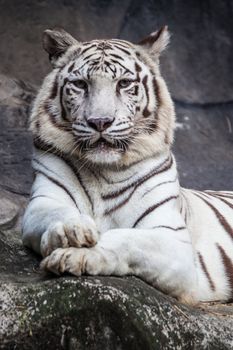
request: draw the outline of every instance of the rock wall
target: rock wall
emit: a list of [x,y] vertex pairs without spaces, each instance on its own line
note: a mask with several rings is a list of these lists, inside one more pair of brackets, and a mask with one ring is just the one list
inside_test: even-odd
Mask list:
[[55,1],[51,0],[0,0],[0,52],[2,73],[27,81],[38,84],[48,71],[49,67],[46,54],[42,54],[40,41],[42,30],[56,26],[62,26],[80,40],[90,40],[95,38],[118,37],[131,40],[136,42],[161,26],[167,24],[172,32],[172,39],[169,52],[164,58],[163,69],[169,84],[173,97],[177,100],[193,103],[218,103],[233,101],[233,76],[231,72],[232,53],[233,11],[233,4],[231,0],[212,1],[192,0],[187,1],[183,0],[174,1],[168,0],[133,0],[59,0]]

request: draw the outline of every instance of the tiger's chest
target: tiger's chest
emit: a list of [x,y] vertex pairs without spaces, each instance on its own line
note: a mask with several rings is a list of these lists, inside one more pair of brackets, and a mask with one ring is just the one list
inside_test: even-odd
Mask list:
[[[176,196],[178,192],[178,184],[175,171],[170,169],[158,174],[154,171],[155,167],[148,163],[147,166],[142,167],[141,171],[137,168],[136,170],[132,169],[128,172],[115,174],[111,173],[95,177],[91,174],[85,176],[85,185],[91,202],[92,214],[100,232],[104,232],[111,229],[118,228],[134,228],[141,216],[145,215],[143,222],[144,227],[152,228],[157,222],[160,223],[167,218],[170,214],[168,207],[164,208],[159,208],[159,204],[171,196]],[[153,215],[147,215],[150,211],[154,211]],[[152,208],[157,208],[158,215]]]
[[121,187],[114,185],[116,186],[102,186],[99,192],[95,191],[93,198],[93,214],[96,222],[99,227],[100,231],[105,231],[110,229],[119,228],[129,228],[133,227],[135,222],[137,218],[144,210],[147,206],[148,198],[143,198],[143,194],[146,188],[142,187],[136,189],[134,186]]

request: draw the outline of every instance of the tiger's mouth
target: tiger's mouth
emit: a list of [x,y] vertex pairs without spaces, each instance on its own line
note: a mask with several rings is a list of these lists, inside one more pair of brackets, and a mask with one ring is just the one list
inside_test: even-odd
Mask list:
[[100,137],[99,139],[93,142],[91,142],[88,140],[83,141],[82,143],[82,147],[84,151],[98,151],[103,152],[118,151],[122,153],[126,151],[128,147],[128,143],[126,140],[122,140],[114,139],[110,141],[104,138],[105,137]]
[[107,149],[118,149],[119,147],[116,143],[112,143],[102,137],[100,138],[95,142],[91,145],[90,144],[90,149],[109,150]]

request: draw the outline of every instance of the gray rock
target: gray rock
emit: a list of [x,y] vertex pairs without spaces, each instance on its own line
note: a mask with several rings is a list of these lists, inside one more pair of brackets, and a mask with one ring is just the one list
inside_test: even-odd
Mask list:
[[32,144],[31,137],[27,130],[27,122],[31,104],[35,94],[35,88],[19,80],[10,79],[3,75],[0,75],[0,170],[0,188],[7,189],[12,192],[25,195],[25,194],[29,194],[32,181],[31,158],[31,154]]
[[177,127],[175,137],[174,151],[177,161],[181,184],[185,187],[200,189],[229,190],[233,190],[233,103],[225,104],[217,104],[204,106],[197,104],[189,104],[181,103],[176,101],[177,121]]
[[7,198],[2,195],[0,199],[0,229],[4,229],[13,227],[16,222],[19,213],[19,209],[18,206]]
[[233,8],[229,1],[215,1],[205,2],[201,0],[184,1],[186,0],[174,1],[165,0],[161,1],[155,1],[135,1],[131,3],[125,15],[124,21],[119,32],[120,36],[132,40],[137,40],[139,36],[147,35],[147,33],[165,24],[169,25],[172,35],[170,47],[162,60],[162,67],[173,97],[177,100],[194,103],[212,103],[232,101],[233,97],[233,77],[231,73],[231,64],[233,52],[232,37],[233,24],[231,19]]
[[233,86],[232,63],[233,50],[232,39],[233,24],[232,20],[233,12],[232,2],[228,0],[214,1],[191,0],[187,1],[153,0],[140,1],[118,0],[90,0],[86,1],[78,0],[36,1],[0,0],[0,46],[1,68],[3,73],[28,81],[40,83],[49,69],[47,54],[42,55],[41,42],[41,35],[44,29],[56,26],[61,26],[81,40],[87,40],[106,37],[119,37],[131,40],[136,42],[162,25],[168,24],[173,35],[170,49],[163,59],[163,70],[168,80],[173,97],[186,102],[209,103],[233,101]]
[[[0,266],[5,265],[8,269],[0,273],[0,349],[38,350],[43,349],[86,349],[95,350],[102,349],[111,350],[120,349],[131,350],[143,349],[147,350],[158,349],[231,349],[233,345],[232,329],[233,325],[233,308],[229,305],[201,305],[195,308],[182,305],[136,278],[132,277],[123,278],[109,277],[85,277],[77,278],[69,277],[55,278],[51,276],[45,276],[38,271],[38,260],[28,252],[27,254],[19,243],[16,252],[13,247],[6,246],[7,255],[15,256],[11,263],[15,268],[9,270],[7,263],[3,263],[4,251],[0,259]],[[16,237],[18,233],[10,233]],[[16,242],[17,238],[12,239]]]

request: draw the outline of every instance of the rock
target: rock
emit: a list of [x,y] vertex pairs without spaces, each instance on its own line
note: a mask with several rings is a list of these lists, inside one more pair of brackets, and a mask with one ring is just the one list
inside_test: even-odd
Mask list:
[[0,176],[0,188],[5,189],[14,193],[25,195],[29,194],[32,181],[31,158],[31,154],[32,144],[31,137],[27,130],[28,121],[28,117],[30,110],[31,103],[34,97],[36,88],[19,80],[14,80],[0,74],[0,167],[1,171]]
[[232,308],[228,305],[224,312],[215,308],[213,312],[210,305],[205,311],[199,308],[192,308],[179,304],[171,298],[164,295],[148,285],[134,277],[123,278],[109,277],[87,277],[75,278],[69,277],[45,279],[38,273],[36,277],[24,275],[17,281],[8,276],[7,282],[1,280],[0,291],[0,299],[2,303],[0,307],[0,349],[34,349],[71,349],[110,350],[119,349],[132,350],[143,349],[147,350],[158,349],[231,349],[233,345],[232,326],[233,328]]
[[175,137],[174,152],[176,157],[180,179],[182,186],[190,188],[203,189],[226,190],[233,190],[233,104],[212,105],[204,106],[197,104],[187,104],[176,101],[177,123],[177,127]]
[[74,0],[59,1],[35,1],[25,0],[21,2],[14,0],[7,2],[2,0],[0,4],[1,8],[0,17],[0,39],[2,44],[0,49],[1,67],[3,73],[28,81],[35,82],[39,84],[50,68],[46,54],[42,55],[41,40],[41,34],[47,28],[58,26],[63,27],[80,40],[90,40],[95,38],[116,37],[132,40],[136,42],[161,26],[167,24],[172,32],[171,47],[162,61],[164,74],[168,80],[172,95],[178,100],[195,103],[221,103],[233,100],[233,76],[231,72],[233,48],[232,41],[233,21],[232,23],[233,8],[228,0],[205,2],[201,0],[177,1],[162,0],[146,1],[135,0],[117,1],[94,0],[86,2]]
[[19,209],[16,204],[11,201],[8,199],[1,196],[0,203],[0,229],[12,228],[16,222],[19,211]]
[[170,88],[173,97],[177,100],[183,101],[187,103],[220,103],[232,101],[233,97],[233,77],[231,73],[231,58],[233,53],[232,36],[233,22],[230,20],[233,10],[228,1],[214,2],[203,2],[202,0],[182,1],[149,1],[143,2],[139,0],[131,3],[126,13],[119,32],[120,36],[128,39],[137,41],[138,37],[147,35],[150,32],[163,25],[168,24],[172,34],[170,47],[161,60],[163,71]]
[[23,274],[26,276],[31,273],[37,260],[34,256],[29,254],[26,248],[23,247],[21,237],[21,219],[28,200],[24,197],[0,189],[0,284],[6,279],[10,277],[12,281],[16,278],[16,279]]

